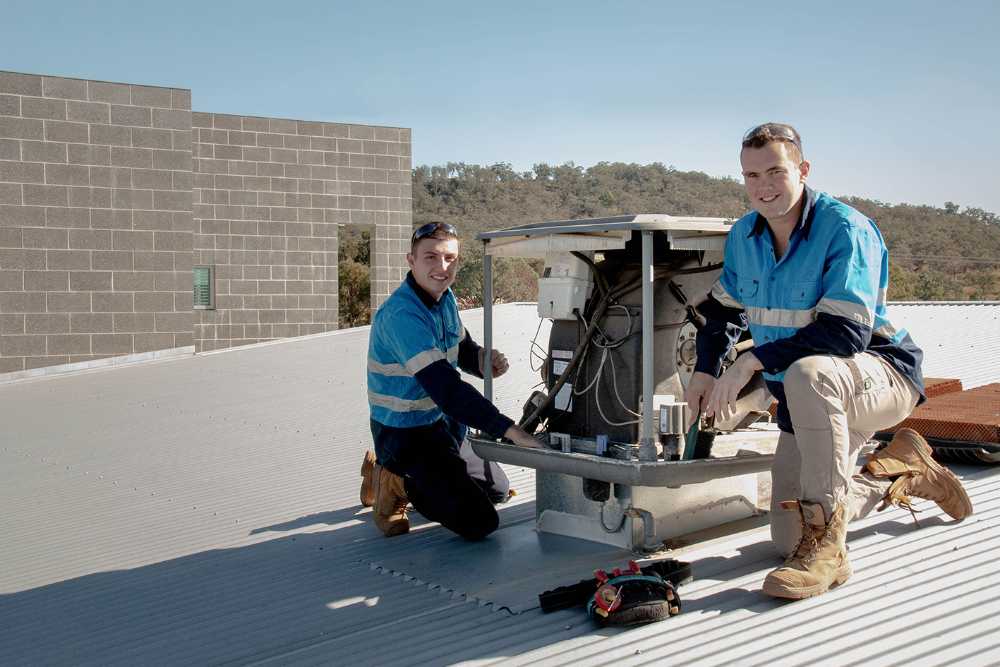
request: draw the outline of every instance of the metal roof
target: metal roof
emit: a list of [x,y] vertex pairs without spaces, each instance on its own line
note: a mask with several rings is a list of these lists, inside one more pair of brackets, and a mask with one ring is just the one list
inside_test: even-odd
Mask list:
[[[499,537],[472,546],[417,516],[410,534],[389,540],[379,536],[357,501],[360,455],[369,443],[363,374],[368,329],[364,328],[187,358],[0,385],[0,535],[0,664],[361,664],[772,664],[1000,663],[1000,639],[992,628],[1000,603],[1000,582],[994,555],[1000,547],[1000,476],[994,468],[955,468],[967,483],[977,514],[957,525],[926,501],[918,530],[905,512],[893,509],[851,524],[850,545],[855,574],[847,584],[818,598],[792,603],[772,601],[758,592],[762,578],[775,565],[765,525],[705,541],[670,554],[694,562],[695,581],[682,587],[683,613],[666,621],[630,630],[596,630],[580,611],[511,613],[494,602],[496,591],[476,580]],[[497,307],[495,338],[511,359],[513,371],[495,383],[497,403],[516,417],[526,388],[538,378],[528,367],[528,344],[538,325],[533,303]],[[603,561],[542,568],[530,561],[506,563],[506,594],[526,599],[546,588],[576,582],[576,568],[619,565]],[[518,497],[500,509],[504,540],[530,546],[533,535],[533,472],[508,467]],[[462,313],[473,335],[481,340],[481,310]]]
[[965,389],[1000,381],[1000,301],[982,302],[890,302],[887,307],[890,319],[897,328],[901,326],[908,330],[916,343],[924,352],[923,372],[926,377],[955,378],[961,379]]

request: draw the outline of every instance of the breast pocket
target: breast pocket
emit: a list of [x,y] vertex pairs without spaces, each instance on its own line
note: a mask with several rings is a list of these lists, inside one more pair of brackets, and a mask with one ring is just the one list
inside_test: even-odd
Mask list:
[[759,288],[759,281],[752,279],[745,279],[739,281],[738,285],[739,297],[740,302],[745,305],[758,294]]
[[464,327],[460,323],[445,327],[445,336],[444,345],[448,361],[453,364],[457,363],[458,355],[458,347],[464,335]]
[[807,281],[803,282],[796,282],[791,284],[789,298],[792,306],[809,307],[815,305],[819,298],[820,284],[818,281]]

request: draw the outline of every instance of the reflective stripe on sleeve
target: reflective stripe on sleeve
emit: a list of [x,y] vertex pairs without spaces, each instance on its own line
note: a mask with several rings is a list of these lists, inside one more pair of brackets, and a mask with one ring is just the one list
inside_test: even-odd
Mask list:
[[716,281],[711,290],[711,295],[722,305],[729,308],[742,309],[743,305],[731,296],[729,294],[722,285],[720,281]]
[[435,348],[430,350],[426,350],[415,355],[405,362],[405,367],[412,375],[416,375],[419,371],[437,361],[446,359],[445,354]]
[[817,304],[816,311],[838,316],[871,327],[874,325],[874,312],[862,304],[848,301],[823,298]]
[[815,318],[815,309],[798,310],[757,307],[746,308],[747,317],[752,324],[774,327],[791,328],[801,328],[813,322]]

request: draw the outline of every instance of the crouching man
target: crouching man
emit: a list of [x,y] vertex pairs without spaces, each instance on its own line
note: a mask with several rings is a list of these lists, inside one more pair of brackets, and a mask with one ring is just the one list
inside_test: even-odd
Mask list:
[[474,342],[460,321],[456,299],[451,290],[459,263],[459,243],[454,226],[443,223],[429,223],[414,231],[407,259],[410,269],[404,283],[378,308],[371,327],[367,372],[370,424],[376,452],[367,452],[362,467],[361,503],[374,507],[374,522],[387,537],[405,533],[410,529],[406,513],[408,502],[427,519],[438,522],[468,540],[479,540],[497,529],[499,518],[484,482],[471,477],[459,452],[469,425],[497,438],[504,437],[521,446],[538,447],[534,439],[459,377],[458,368],[482,378],[484,370],[496,377],[506,372],[509,366],[503,354],[494,350],[487,360],[484,349]]
[[[697,337],[697,368],[685,394],[690,407],[709,415],[727,411],[755,372],[760,370],[778,403],[777,420],[781,430],[772,470],[771,538],[786,563],[766,577],[762,591],[772,596],[795,599],[817,595],[847,580],[852,572],[846,547],[846,523],[869,513],[879,503],[909,506],[910,496],[932,500],[957,521],[973,513],[971,501],[956,476],[932,460],[930,446],[914,431],[902,428],[888,446],[874,454],[859,474],[852,474],[860,448],[877,431],[899,424],[923,398],[922,353],[906,332],[891,325],[885,307],[889,267],[886,247],[876,224],[850,206],[805,186],[811,164],[803,159],[801,138],[791,126],[771,122],[754,128],[744,136],[740,158],[746,191],[754,210],[736,222],[728,234],[722,275],[698,309],[708,321]],[[748,325],[755,344],[719,377],[722,358]]]

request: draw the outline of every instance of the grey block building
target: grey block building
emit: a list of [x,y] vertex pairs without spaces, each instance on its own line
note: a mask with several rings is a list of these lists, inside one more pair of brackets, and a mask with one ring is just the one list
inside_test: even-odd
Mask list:
[[[191,90],[0,72],[0,377],[17,377],[37,369],[131,355],[199,352],[338,328],[337,243],[341,226],[362,225],[372,230],[372,306],[378,306],[406,274],[406,242],[412,227],[410,129],[191,112]],[[195,309],[192,294],[194,277],[210,278],[208,307]]]

